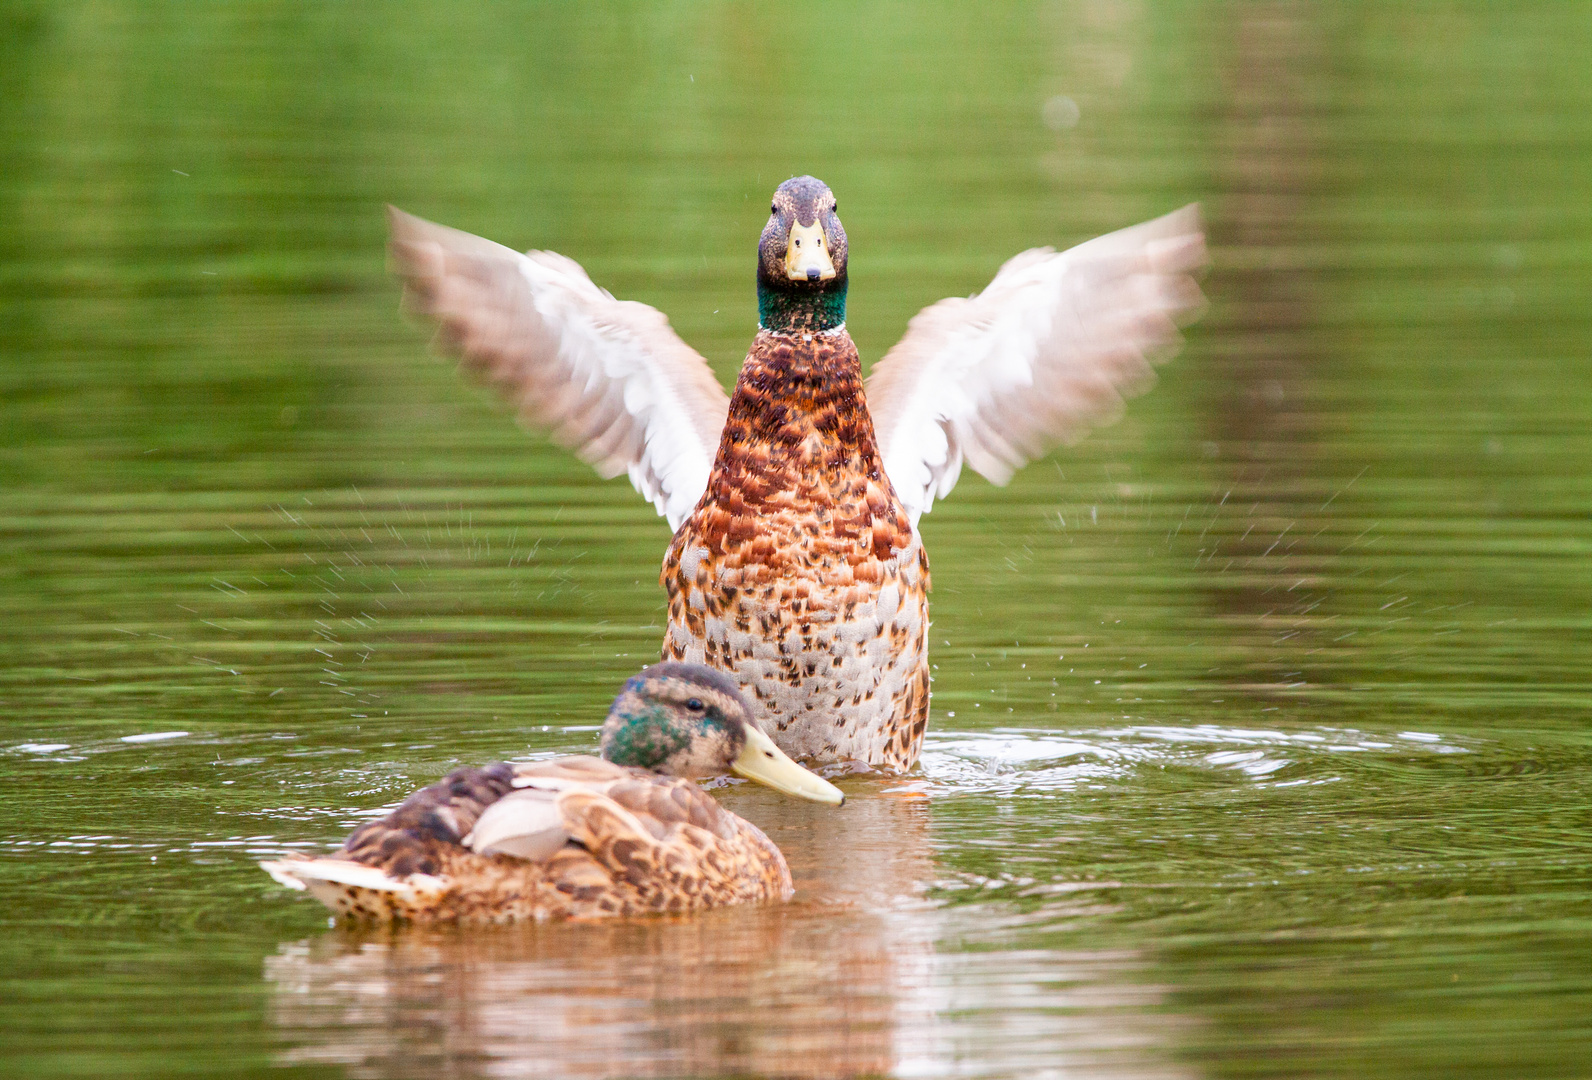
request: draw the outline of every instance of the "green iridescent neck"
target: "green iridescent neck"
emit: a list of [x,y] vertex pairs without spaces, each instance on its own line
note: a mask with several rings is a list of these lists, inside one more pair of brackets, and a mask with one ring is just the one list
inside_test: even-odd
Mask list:
[[776,332],[817,332],[831,330],[845,323],[847,284],[844,277],[817,288],[807,287],[790,290],[774,288],[760,280],[758,284],[759,324],[763,329]]
[[730,723],[714,712],[691,718],[682,717],[663,706],[651,706],[638,709],[612,712],[605,727],[601,756],[615,764],[658,771],[678,755],[691,750],[694,743],[710,743],[723,738],[730,727]]
[[617,722],[604,740],[603,757],[616,764],[655,770],[675,754],[687,748],[692,736],[675,723],[667,709],[656,707],[642,711],[615,716]]

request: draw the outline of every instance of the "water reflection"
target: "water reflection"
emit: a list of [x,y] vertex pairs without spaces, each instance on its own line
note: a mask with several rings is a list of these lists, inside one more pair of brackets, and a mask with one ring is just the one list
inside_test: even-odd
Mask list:
[[595,926],[546,926],[502,933],[411,932],[371,939],[344,932],[286,946],[266,963],[266,977],[278,985],[273,1019],[300,1044],[282,1054],[282,1064],[340,1063],[356,1078],[479,1075],[515,1077],[657,1076],[747,1072],[809,1077],[866,1075],[888,1071],[893,1060],[894,1006],[890,983],[892,964],[883,942],[852,918],[833,924],[786,911],[766,910],[682,920]]
[[1212,218],[1213,240],[1234,257],[1219,260],[1212,294],[1223,297],[1224,335],[1211,353],[1204,451],[1215,491],[1196,547],[1212,611],[1233,630],[1244,651],[1233,671],[1244,674],[1217,697],[1221,701],[1253,698],[1274,709],[1306,679],[1296,642],[1287,656],[1277,654],[1276,641],[1318,636],[1323,617],[1322,523],[1313,519],[1330,493],[1315,490],[1342,464],[1320,460],[1331,420],[1314,398],[1331,357],[1320,341],[1321,287],[1298,254],[1322,243],[1317,209],[1334,182],[1319,141],[1324,55],[1323,29],[1307,8],[1284,1],[1233,7],[1226,33],[1230,51],[1223,73],[1228,96],[1218,165],[1225,195]]

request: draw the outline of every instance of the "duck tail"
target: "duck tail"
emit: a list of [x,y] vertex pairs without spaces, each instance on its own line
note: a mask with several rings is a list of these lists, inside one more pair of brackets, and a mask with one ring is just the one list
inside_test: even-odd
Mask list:
[[425,874],[410,874],[403,877],[395,877],[378,868],[338,858],[287,858],[258,864],[275,880],[290,889],[305,891],[338,914],[380,919],[409,918],[433,905],[452,886],[448,879]]

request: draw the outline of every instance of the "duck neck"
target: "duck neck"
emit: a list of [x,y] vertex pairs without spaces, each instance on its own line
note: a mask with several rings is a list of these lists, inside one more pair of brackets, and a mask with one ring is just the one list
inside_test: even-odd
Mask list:
[[847,285],[845,277],[841,276],[832,281],[813,286],[804,284],[796,288],[783,288],[760,279],[758,283],[759,323],[763,329],[777,333],[829,331],[845,324]]

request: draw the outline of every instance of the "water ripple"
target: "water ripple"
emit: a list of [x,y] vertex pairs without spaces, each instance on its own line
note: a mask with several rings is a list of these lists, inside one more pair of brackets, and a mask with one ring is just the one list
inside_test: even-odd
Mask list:
[[[1474,751],[1457,740],[1433,733],[1405,731],[1391,738],[1346,728],[1325,727],[1291,731],[1201,725],[1193,726],[1141,725],[1061,733],[1039,729],[999,728],[989,731],[933,731],[926,737],[919,790],[932,795],[985,794],[1026,795],[1054,793],[1129,775],[1135,769],[1173,766],[1219,772],[1236,772],[1257,782],[1302,762],[1317,762],[1332,754],[1359,753],[1405,758],[1412,754],[1462,754]],[[1274,782],[1276,786],[1331,782],[1336,776],[1316,775]]]

